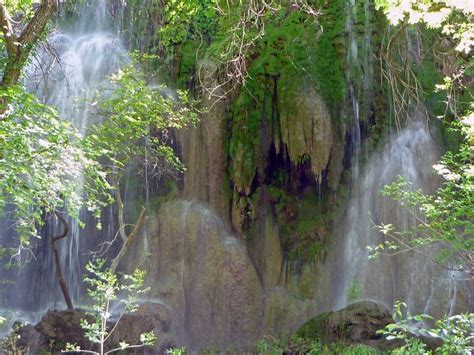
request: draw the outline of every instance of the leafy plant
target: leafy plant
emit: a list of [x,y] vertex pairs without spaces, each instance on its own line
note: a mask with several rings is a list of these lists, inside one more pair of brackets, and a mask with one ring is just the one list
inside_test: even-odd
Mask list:
[[[32,95],[27,93],[20,87],[10,87],[3,91],[10,99],[11,112],[6,120],[0,120],[0,211],[4,211],[5,207],[10,204],[14,205],[14,216],[15,226],[20,238],[19,252],[30,245],[30,237],[37,237],[37,227],[44,224],[43,213],[49,213],[67,208],[70,215],[77,218],[81,207],[86,204],[96,217],[100,216],[100,207],[111,199],[108,191],[110,187],[99,163],[95,160],[96,150],[91,146],[83,147],[82,142],[83,138],[71,124],[60,119],[54,109],[42,104]],[[89,177],[90,184],[86,186],[85,196],[82,189],[83,174]]]
[[166,354],[169,355],[184,355],[186,352],[186,348],[184,347],[180,347],[178,348],[173,348],[166,350]]
[[402,340],[406,343],[393,352],[397,354],[414,353],[432,354],[432,351],[428,350],[425,344],[415,336],[424,336],[442,338],[443,344],[434,352],[442,354],[471,354],[474,349],[473,345],[474,337],[473,331],[474,323],[474,314],[464,314],[446,317],[437,321],[434,327],[430,328],[419,327],[434,318],[427,315],[413,315],[407,311],[407,304],[399,301],[394,305],[393,318],[395,322],[386,326],[385,329],[379,330],[378,333],[384,335],[389,340]]
[[363,289],[363,285],[357,280],[352,280],[351,284],[348,290],[347,291],[347,298],[349,303],[352,303],[359,299],[362,293]]
[[[145,271],[137,270],[131,275],[124,275],[121,281],[116,274],[112,273],[109,269],[105,269],[105,260],[97,260],[95,263],[89,262],[86,267],[89,275],[83,279],[88,285],[88,294],[94,302],[91,315],[94,317],[95,321],[91,323],[85,319],[81,321],[81,327],[84,329],[86,337],[92,342],[99,345],[99,351],[87,350],[82,349],[76,345],[68,344],[66,348],[63,352],[82,352],[102,355],[130,349],[153,345],[156,339],[154,332],[149,332],[141,334],[139,339],[140,343],[132,345],[123,341],[119,343],[119,347],[106,351],[105,348],[106,343],[118,325],[123,315],[127,312],[133,312],[137,310],[137,296],[148,291],[148,288],[143,288],[145,276]],[[111,307],[113,302],[119,302],[122,306],[121,312],[113,327],[110,330],[108,322],[112,319]],[[119,296],[124,296],[126,297],[119,300]]]

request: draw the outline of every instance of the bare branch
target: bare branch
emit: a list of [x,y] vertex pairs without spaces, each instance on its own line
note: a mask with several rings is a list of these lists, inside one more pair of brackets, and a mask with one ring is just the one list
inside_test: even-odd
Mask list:
[[131,244],[139,233],[144,224],[145,219],[145,215],[146,209],[142,205],[142,208],[136,224],[134,228],[127,238],[118,254],[113,260],[111,265],[110,270],[114,275],[121,260],[125,254]]
[[69,310],[74,310],[74,307],[64,277],[62,270],[60,259],[59,252],[56,247],[55,243],[60,240],[65,238],[68,234],[69,230],[68,224],[64,217],[57,211],[54,212],[56,216],[63,226],[63,232],[56,236],[51,237],[50,243],[54,256],[55,263],[56,269],[56,276],[62,292],[66,303]]

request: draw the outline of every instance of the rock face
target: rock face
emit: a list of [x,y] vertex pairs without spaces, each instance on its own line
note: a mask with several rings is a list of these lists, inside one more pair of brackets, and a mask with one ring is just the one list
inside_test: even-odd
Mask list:
[[352,344],[365,344],[383,350],[389,349],[397,346],[401,344],[388,341],[376,332],[392,322],[392,317],[390,312],[384,305],[369,301],[362,301],[350,305],[342,310],[324,313],[308,321],[297,331],[297,335],[304,338],[320,339],[324,342],[346,342]]
[[[147,264],[148,282],[152,289],[151,295],[169,306],[173,320],[172,329],[180,345],[185,345],[192,350],[208,347],[223,349],[233,344],[245,345],[254,342],[260,334],[261,321],[263,308],[263,292],[260,280],[244,245],[228,233],[224,225],[217,215],[200,203],[183,201],[176,201],[164,205],[156,220],[150,220],[148,226],[148,249],[144,252],[153,255]],[[128,265],[133,268],[133,261],[129,260]]]
[[204,88],[202,95],[202,103],[206,110],[200,116],[197,126],[179,133],[179,141],[183,156],[186,169],[184,176],[184,187],[183,196],[187,199],[195,199],[209,203],[224,219],[228,217],[229,202],[224,191],[224,180],[227,158],[225,154],[224,140],[226,127],[225,117],[227,110],[227,102],[222,99],[223,91],[219,86],[218,69],[216,64],[209,60],[201,60],[198,65],[199,77]]

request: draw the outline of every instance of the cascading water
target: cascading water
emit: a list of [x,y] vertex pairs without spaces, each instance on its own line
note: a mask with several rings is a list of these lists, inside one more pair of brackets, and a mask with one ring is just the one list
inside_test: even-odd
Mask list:
[[[376,228],[377,224],[392,224],[403,230],[408,228],[416,223],[415,218],[402,206],[386,197],[382,196],[381,191],[384,186],[391,183],[400,175],[425,192],[433,192],[438,180],[432,171],[432,166],[439,157],[439,150],[424,123],[422,110],[415,110],[409,124],[398,134],[392,134],[381,151],[367,154],[362,144],[361,122],[369,120],[373,72],[373,66],[371,58],[371,3],[366,0],[359,2],[352,0],[347,5],[347,18],[346,29],[348,34],[347,55],[348,73],[346,77],[349,89],[349,99],[354,119],[350,133],[353,158],[351,170],[352,174],[351,195],[346,214],[338,233],[341,238],[333,251],[336,262],[334,266],[338,275],[333,295],[332,309],[341,308],[358,299],[370,299],[381,302],[391,308],[396,300],[406,301],[412,311],[430,313],[438,316],[455,311],[456,299],[462,299],[461,304],[470,304],[470,289],[467,281],[458,280],[459,276],[441,269],[428,260],[413,252],[373,260],[369,260],[368,246],[375,246],[384,241],[383,236]],[[363,30],[355,26],[363,26]]]
[[[105,0],[87,1],[76,8],[79,14],[76,21],[58,25],[59,29],[48,37],[47,44],[40,49],[29,67],[27,81],[30,89],[44,102],[56,108],[62,118],[70,121],[81,133],[85,133],[88,126],[100,119],[92,109],[97,91],[104,90],[107,77],[118,70],[125,63],[129,62],[129,58],[118,34],[114,29],[111,15]],[[43,310],[63,303],[55,275],[54,261],[49,244],[50,236],[60,234],[64,227],[51,219],[41,233],[43,238],[37,242],[36,259],[21,268],[15,276],[16,282],[2,298],[2,306],[30,312]],[[89,214],[84,211],[79,216],[86,224],[86,229],[81,229],[76,221],[68,217],[69,233],[67,238],[57,243],[68,288],[74,301],[78,302],[83,292],[82,282],[83,266],[89,257],[88,252],[97,244],[95,222]],[[102,240],[116,232],[111,209],[110,215],[103,218],[103,230],[99,232]]]
[[468,282],[458,278],[458,276],[439,267],[428,258],[423,257],[413,251],[404,253],[391,257],[381,257],[370,261],[367,246],[376,246],[385,240],[384,235],[377,230],[376,225],[390,223],[402,230],[407,229],[416,224],[416,218],[404,207],[387,197],[383,197],[380,192],[384,186],[391,183],[400,175],[412,182],[415,189],[420,189],[426,193],[433,192],[438,180],[432,171],[432,166],[439,157],[438,148],[423,121],[423,114],[417,112],[407,127],[398,134],[394,133],[389,139],[382,151],[373,154],[359,174],[354,178],[351,198],[343,225],[343,236],[341,282],[334,308],[342,308],[355,299],[370,299],[384,303],[390,308],[398,300],[405,301],[413,312],[423,312],[438,316],[454,312],[457,298],[463,298],[463,304],[469,304],[470,293]]

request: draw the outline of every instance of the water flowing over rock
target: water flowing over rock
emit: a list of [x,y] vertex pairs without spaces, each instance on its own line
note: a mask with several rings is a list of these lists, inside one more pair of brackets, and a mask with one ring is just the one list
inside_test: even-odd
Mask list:
[[352,189],[352,195],[344,222],[340,231],[342,238],[340,242],[341,250],[336,247],[332,251],[343,257],[339,261],[340,286],[336,292],[333,307],[340,308],[347,305],[350,291],[359,289],[354,296],[358,299],[370,299],[379,301],[390,307],[398,300],[406,301],[413,312],[426,313],[437,316],[468,310],[471,304],[472,281],[438,266],[431,258],[435,257],[436,250],[422,250],[423,254],[411,251],[391,257],[380,257],[376,260],[369,260],[368,246],[375,246],[386,240],[382,234],[376,230],[375,225],[391,223],[404,231],[417,223],[416,216],[411,214],[409,210],[387,197],[383,197],[380,192],[384,186],[395,181],[400,174],[413,183],[413,187],[430,194],[438,184],[432,168],[438,157],[438,149],[419,112],[418,112],[412,122],[398,134],[394,133],[380,152],[376,152],[367,158],[367,163],[354,178]]
[[206,202],[220,214],[221,218],[227,220],[229,211],[229,202],[226,198],[224,182],[226,170],[226,158],[224,144],[226,125],[225,117],[227,112],[227,103],[222,97],[223,91],[219,86],[217,65],[210,60],[202,60],[199,64],[198,72],[202,87],[202,103],[206,110],[202,113],[197,128],[178,133],[185,166],[187,167],[184,177],[184,186],[183,197],[187,199],[194,199]]
[[150,258],[147,263],[148,282],[152,289],[150,296],[159,299],[171,308],[173,319],[172,325],[179,343],[187,345],[192,349],[216,346],[223,349],[232,344],[243,346],[250,344],[260,333],[260,324],[262,312],[263,292],[260,280],[243,244],[231,236],[219,217],[201,203],[178,200],[174,202],[164,205],[159,216],[149,220],[148,234]]

